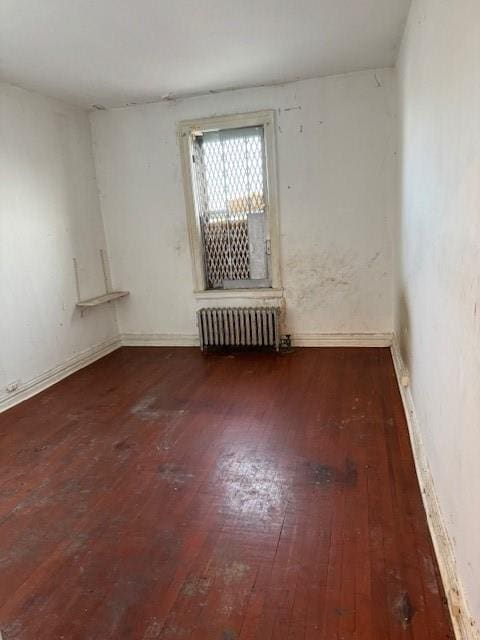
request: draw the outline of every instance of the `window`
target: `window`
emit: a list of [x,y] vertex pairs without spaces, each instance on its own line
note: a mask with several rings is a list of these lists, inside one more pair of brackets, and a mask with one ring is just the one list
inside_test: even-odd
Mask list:
[[273,136],[273,112],[260,113],[182,123],[179,127],[182,149],[186,199],[194,272],[197,290],[267,289],[279,286],[278,269],[278,228],[276,216],[275,172]]

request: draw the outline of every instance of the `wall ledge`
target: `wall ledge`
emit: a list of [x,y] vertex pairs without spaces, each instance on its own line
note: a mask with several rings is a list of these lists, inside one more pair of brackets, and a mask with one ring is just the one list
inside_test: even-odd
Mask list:
[[71,357],[61,364],[44,372],[20,385],[13,393],[5,393],[0,396],[0,412],[4,411],[25,400],[43,391],[49,387],[95,361],[107,355],[121,346],[121,342],[118,335],[103,342],[86,349]]
[[215,290],[195,291],[194,296],[197,301],[216,301],[220,304],[224,301],[235,300],[233,301],[244,300],[259,300],[266,303],[271,300],[278,301],[283,299],[285,291],[281,288],[246,289],[238,289],[223,289]]
[[420,489],[430,531],[450,612],[455,634],[457,640],[480,640],[480,631],[470,613],[466,597],[457,570],[453,547],[440,506],[426,455],[420,428],[410,387],[402,385],[402,378],[409,380],[409,375],[402,358],[398,342],[394,334],[391,348],[391,352],[398,384],[402,399],[410,437]]

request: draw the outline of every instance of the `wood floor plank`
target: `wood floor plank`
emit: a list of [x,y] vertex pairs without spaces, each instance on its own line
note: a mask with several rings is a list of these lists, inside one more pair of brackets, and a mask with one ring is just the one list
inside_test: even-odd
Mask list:
[[454,640],[419,490],[404,416],[389,349],[299,349],[290,354],[240,352],[203,355],[196,348],[122,348],[0,416],[0,629],[5,640],[153,640],[157,639],[242,640]]

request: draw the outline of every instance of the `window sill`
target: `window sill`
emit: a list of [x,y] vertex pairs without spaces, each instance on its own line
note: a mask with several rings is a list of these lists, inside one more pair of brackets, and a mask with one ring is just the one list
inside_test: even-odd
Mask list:
[[219,290],[215,290],[195,291],[194,293],[196,300],[215,300],[238,299],[249,299],[262,300],[282,299],[284,294],[283,288],[278,288],[274,289],[270,288],[265,288],[263,289],[241,289]]

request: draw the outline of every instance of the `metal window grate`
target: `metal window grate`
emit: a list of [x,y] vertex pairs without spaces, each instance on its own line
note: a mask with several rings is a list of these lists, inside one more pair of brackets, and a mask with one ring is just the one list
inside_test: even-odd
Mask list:
[[[249,229],[258,224],[265,226],[266,192],[263,126],[199,133],[194,138],[193,151],[195,196],[202,234],[207,285],[210,288],[222,288],[226,281],[247,280],[258,275],[251,270],[251,258],[252,246]],[[259,277],[266,277],[266,272]]]

